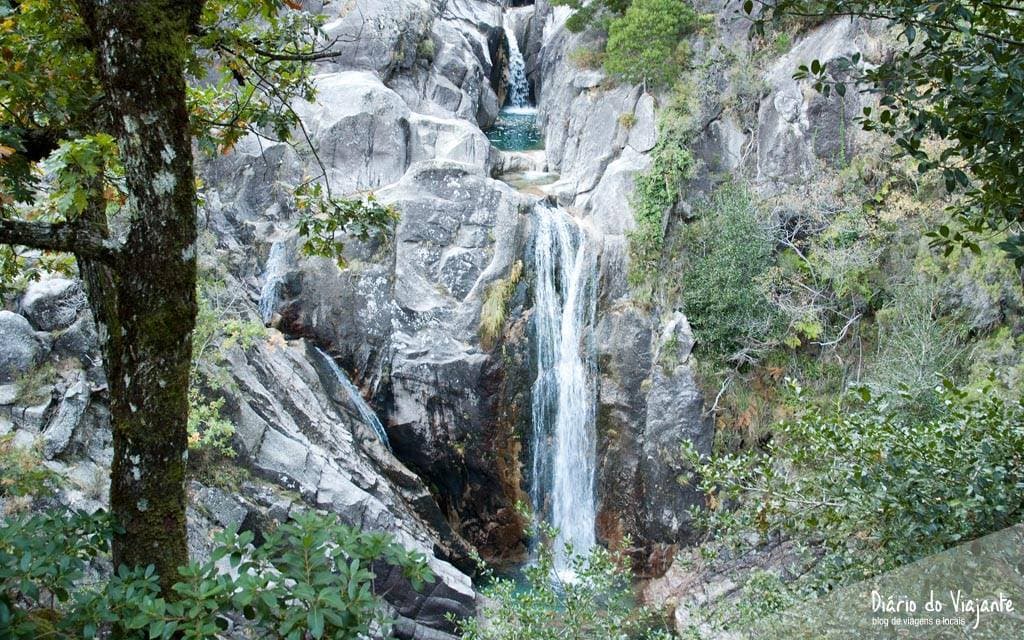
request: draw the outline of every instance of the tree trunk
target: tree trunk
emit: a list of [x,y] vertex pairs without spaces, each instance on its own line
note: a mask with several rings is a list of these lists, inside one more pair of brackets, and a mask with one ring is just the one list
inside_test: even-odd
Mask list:
[[[195,192],[184,66],[190,32],[194,27],[203,3],[199,0],[79,0],[78,6],[92,35],[108,118],[118,142],[125,175],[131,221],[127,238],[111,266],[78,256],[101,338],[111,401],[114,455],[111,472],[111,510],[120,525],[113,542],[114,564],[132,566],[155,565],[166,597],[178,576],[176,569],[187,562],[185,488],[189,372],[196,307],[196,231]],[[105,233],[105,220],[92,220],[93,229]]]

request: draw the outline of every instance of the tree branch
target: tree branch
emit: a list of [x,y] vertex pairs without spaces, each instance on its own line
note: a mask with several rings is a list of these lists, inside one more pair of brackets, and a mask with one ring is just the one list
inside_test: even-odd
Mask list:
[[17,245],[43,250],[66,252],[110,264],[114,263],[117,253],[115,246],[107,239],[89,230],[65,223],[54,224],[6,219],[0,219],[0,244]]

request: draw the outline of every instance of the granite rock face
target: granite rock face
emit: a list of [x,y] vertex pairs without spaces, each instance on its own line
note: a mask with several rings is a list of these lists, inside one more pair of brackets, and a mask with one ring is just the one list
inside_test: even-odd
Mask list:
[[[335,513],[346,523],[366,530],[390,532],[403,546],[423,552],[438,581],[419,594],[398,574],[387,574],[387,598],[410,637],[448,637],[453,628],[443,615],[472,616],[476,598],[470,578],[451,563],[467,567],[468,546],[454,533],[422,480],[408,469],[380,441],[348,397],[337,392],[331,370],[305,339],[288,340],[272,329],[265,337],[245,349],[236,345],[227,354],[226,370],[232,379],[217,392],[224,400],[224,414],[235,426],[236,463],[255,476],[241,495],[229,495],[222,489],[193,482],[190,515],[190,548],[198,558],[209,552],[210,531],[232,525],[259,529],[274,520],[285,520],[293,510],[315,508]],[[104,506],[112,450],[106,385],[96,380],[82,360],[55,349],[47,356],[38,344],[59,341],[60,329],[37,335],[23,316],[2,310],[0,326],[9,326],[8,335],[32,345],[24,362],[54,371],[52,376],[35,380],[36,388],[8,393],[10,385],[1,388],[0,434],[12,434],[15,446],[37,447],[46,466],[68,479],[59,501],[73,507],[92,510]],[[22,308],[38,309],[38,293],[65,290],[65,281],[43,281],[34,286],[36,294],[22,298]],[[82,333],[79,346],[94,360],[100,359],[95,333]],[[92,323],[90,312],[79,304],[70,324]],[[417,618],[419,610],[432,612],[421,620]],[[2,353],[14,355],[9,346]]]
[[0,339],[4,345],[0,353],[0,383],[10,383],[29,373],[37,365],[45,355],[45,349],[43,344],[37,336],[32,326],[25,317],[9,311],[0,311]]

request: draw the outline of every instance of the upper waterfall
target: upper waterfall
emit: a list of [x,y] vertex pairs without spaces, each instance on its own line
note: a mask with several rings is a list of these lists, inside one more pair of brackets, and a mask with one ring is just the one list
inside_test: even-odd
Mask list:
[[507,13],[503,21],[504,28],[509,48],[508,96],[507,101],[508,106],[518,109],[533,108],[529,101],[530,95],[530,90],[526,74],[526,65],[525,60],[520,50],[517,38]]
[[571,544],[574,553],[585,554],[595,546],[596,509],[594,492],[596,459],[594,358],[589,329],[593,324],[596,304],[596,252],[593,241],[577,220],[561,209],[542,205],[535,208],[535,234],[534,267],[536,278],[534,314],[537,372],[532,399],[533,445],[533,498],[536,510],[547,517],[559,533],[555,541],[555,567],[561,574],[570,571],[570,560],[565,551],[566,542]]

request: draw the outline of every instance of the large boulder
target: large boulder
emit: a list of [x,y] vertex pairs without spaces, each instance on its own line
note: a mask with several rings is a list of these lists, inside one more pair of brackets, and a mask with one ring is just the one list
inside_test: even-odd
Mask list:
[[29,372],[40,363],[45,354],[43,346],[38,339],[32,326],[25,317],[3,309],[0,313],[0,341],[4,345],[0,352],[0,384],[14,382]]
[[21,312],[38,331],[52,331],[69,327],[77,318],[80,312],[86,305],[85,295],[80,284],[76,281],[60,278],[53,278],[33,282],[27,289],[20,302]]
[[691,443],[702,455],[710,454],[714,430],[712,417],[704,412],[703,394],[696,380],[690,357],[694,344],[692,331],[683,314],[676,314],[663,325],[655,350],[655,365],[652,370],[642,437],[639,467],[639,479],[645,497],[642,517],[647,538],[667,542],[688,542],[694,533],[689,525],[689,508],[702,504],[702,496],[693,486],[688,470],[679,451],[684,443]]
[[332,189],[339,193],[381,188],[400,179],[409,165],[410,143],[409,108],[399,95],[384,85],[374,73],[349,71],[319,75],[315,79],[318,95],[316,103],[298,103],[296,107],[317,149],[319,160],[324,163]]

